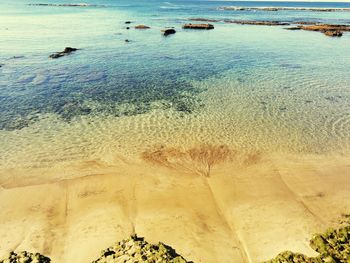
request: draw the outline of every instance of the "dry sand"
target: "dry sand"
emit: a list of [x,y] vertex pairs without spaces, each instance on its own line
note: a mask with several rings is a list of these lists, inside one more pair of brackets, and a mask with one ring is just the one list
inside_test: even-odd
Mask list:
[[312,233],[323,231],[330,226],[335,226],[342,213],[350,213],[350,159],[346,156],[237,154],[225,146],[199,146],[192,149],[158,148],[141,154],[140,158],[132,160],[115,156],[107,156],[103,159],[79,163],[68,168],[56,167],[43,170],[37,169],[0,171],[0,237],[0,258],[12,250],[39,252],[50,257],[55,262],[90,262],[98,257],[100,251],[127,237],[134,231],[153,243],[161,241],[171,246],[186,259],[196,262],[259,262],[270,259],[283,250],[291,250],[313,256],[315,252],[307,245]]

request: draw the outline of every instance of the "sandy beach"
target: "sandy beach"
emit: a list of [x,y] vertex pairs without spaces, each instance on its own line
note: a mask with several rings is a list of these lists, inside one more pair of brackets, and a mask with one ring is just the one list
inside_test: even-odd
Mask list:
[[[345,218],[350,221],[350,26],[348,2],[315,2],[275,1],[273,5],[263,1],[151,0],[85,0],[83,4],[64,0],[1,0],[0,12],[0,263],[38,263],[41,254],[43,259],[40,263],[58,263],[111,263],[112,258],[132,257],[122,263],[135,263],[135,258],[154,263],[156,255],[167,263],[261,263],[276,257],[285,259],[290,251],[314,257],[311,262],[348,262],[350,255],[350,224],[343,228]],[[313,234],[326,232],[326,237]]]
[[350,201],[348,197],[350,190],[349,157],[311,155],[297,156],[241,155],[224,146],[202,146],[190,149],[161,148],[141,154],[138,160],[130,160],[116,156],[78,164],[65,174],[53,167],[50,176],[36,174],[31,177],[31,171],[21,171],[22,180],[17,180],[15,173],[8,171],[8,179],[1,179],[0,203],[2,212],[0,217],[2,242],[0,248],[0,257],[13,250],[36,251],[48,256],[55,262],[90,262],[98,257],[100,251],[135,232],[153,242],[161,241],[171,246],[188,260],[196,262],[259,262],[270,259],[282,251],[291,250],[312,256],[316,253],[307,245],[311,235],[337,225],[342,214],[350,212]]

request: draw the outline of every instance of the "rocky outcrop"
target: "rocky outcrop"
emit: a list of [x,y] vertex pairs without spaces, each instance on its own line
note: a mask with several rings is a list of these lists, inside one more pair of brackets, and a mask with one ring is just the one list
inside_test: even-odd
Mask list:
[[158,262],[177,263],[184,263],[188,262],[183,257],[179,255],[170,247],[162,243],[156,244],[158,245],[150,244],[144,240],[144,238],[137,237],[136,235],[132,235],[130,238],[119,242],[115,245],[102,251],[100,256],[101,257],[91,263],[111,263],[128,262],[132,263],[137,262],[145,262],[154,263]]
[[223,22],[227,23],[231,23],[245,25],[256,25],[273,26],[281,26],[290,25],[290,23],[289,22],[271,21],[263,21],[245,20],[226,20]]
[[38,253],[35,253],[35,254],[25,251],[21,252],[18,253],[18,254],[14,252],[10,252],[10,254],[5,258],[1,260],[0,259],[0,263],[49,263],[51,262],[50,258],[44,256]]
[[335,37],[340,37],[344,34],[340,31],[334,30],[327,30],[329,31],[325,31],[324,34],[328,36]]
[[167,28],[169,29],[165,29],[160,32],[162,32],[164,36],[168,36],[169,35],[177,33],[176,32],[176,30],[172,28]]
[[277,257],[265,263],[289,263],[300,262],[319,263],[323,262],[338,263],[346,263],[350,262],[350,224],[338,229],[330,229],[324,233],[315,235],[313,237],[310,241],[310,247],[320,254],[316,257],[308,257],[304,255],[288,251],[280,253]]
[[300,26],[296,26],[294,27],[288,27],[284,29],[294,31],[296,30],[300,30],[303,28]]
[[33,4],[29,4],[27,5],[34,6],[45,6],[62,7],[105,7],[105,5],[99,5],[84,3],[80,3],[64,4],[54,4],[40,3],[37,3]]
[[323,24],[316,24],[312,25],[308,25],[302,26],[300,28],[303,30],[320,32],[325,34],[325,35],[333,37],[341,37],[344,31],[345,32],[349,32],[350,30],[350,26],[345,25],[341,25]]
[[77,51],[78,50],[77,48],[67,47],[61,52],[58,52],[50,55],[49,57],[53,59],[56,59],[64,56],[69,55],[73,52]]
[[145,25],[139,25],[135,26],[135,29],[150,29],[150,27]]
[[214,29],[214,26],[211,24],[192,24],[191,23],[183,25],[183,28],[186,29],[196,29],[207,30]]
[[201,18],[189,18],[188,20],[192,21],[203,22],[220,22],[220,20],[211,19]]
[[218,8],[219,10],[238,11],[283,11],[287,10],[294,11],[305,11],[324,12],[331,12],[342,11],[340,12],[350,11],[350,8],[313,8],[293,7],[251,7],[231,6],[224,6]]
[[334,31],[332,30],[339,31],[350,31],[350,26],[346,25],[327,24],[326,24],[316,24],[312,25],[302,26],[303,31],[304,30],[315,31],[325,32],[326,31]]

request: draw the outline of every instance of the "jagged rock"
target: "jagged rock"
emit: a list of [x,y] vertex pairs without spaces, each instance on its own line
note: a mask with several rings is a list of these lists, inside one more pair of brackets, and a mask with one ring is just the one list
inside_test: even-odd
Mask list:
[[1,260],[0,259],[0,263],[31,263],[29,262],[36,263],[49,263],[51,262],[50,258],[44,256],[38,253],[32,253],[25,251],[19,252],[18,254],[12,251],[7,257]]
[[325,232],[326,233],[314,235],[310,242],[310,247],[320,254],[316,257],[308,257],[304,255],[287,251],[281,253],[275,258],[269,261],[266,261],[266,263],[293,263],[297,262],[304,263],[302,262],[313,263],[322,263],[326,262],[333,263],[350,263],[350,225],[348,224],[347,226],[337,229],[330,229]]
[[170,29],[165,29],[160,32],[163,32],[163,35],[166,36],[170,35],[171,34],[175,34],[176,32],[176,30],[172,28],[168,28]]
[[192,24],[191,23],[183,25],[183,28],[186,29],[202,29],[207,30],[214,29],[214,26],[211,24]]
[[139,25],[135,26],[135,29],[150,29],[150,27],[145,25]]
[[108,262],[108,263],[131,262],[143,262],[154,263],[158,262],[171,263],[188,263],[183,257],[179,255],[170,247],[162,243],[156,244],[158,245],[150,244],[144,240],[144,238],[139,237],[136,235],[132,235],[129,239],[123,240],[119,242],[113,246],[102,251],[100,258],[99,258],[91,263],[103,263]]
[[77,48],[67,47],[63,50],[65,51],[55,53],[50,55],[49,57],[55,59],[68,55],[69,55],[73,52],[77,51],[78,50]]

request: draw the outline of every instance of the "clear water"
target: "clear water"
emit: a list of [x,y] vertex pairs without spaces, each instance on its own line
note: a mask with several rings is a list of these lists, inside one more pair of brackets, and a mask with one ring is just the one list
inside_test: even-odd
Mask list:
[[[225,144],[244,151],[307,153],[348,153],[350,148],[350,33],[346,33],[340,38],[331,38],[315,32],[289,31],[281,27],[252,26],[216,23],[213,31],[191,31],[180,29],[192,16],[217,19],[269,20],[278,21],[318,21],[328,23],[350,23],[350,12],[277,11],[226,11],[217,9],[222,6],[269,6],[350,8],[350,3],[190,1],[102,1],[90,0],[85,2],[94,5],[86,7],[31,6],[27,3],[73,3],[69,1],[15,1],[5,0],[0,3],[0,77],[0,170],[25,167],[48,167],[54,164],[86,159],[99,158],[117,153],[135,157],[143,150],[156,144],[189,146],[200,143]],[[67,46],[81,48],[76,53],[56,60],[47,58],[51,53],[62,50]],[[134,22],[130,25],[143,24],[150,26],[150,30],[125,30],[127,19]],[[172,26],[178,31],[174,36],[162,37],[160,30]]]

